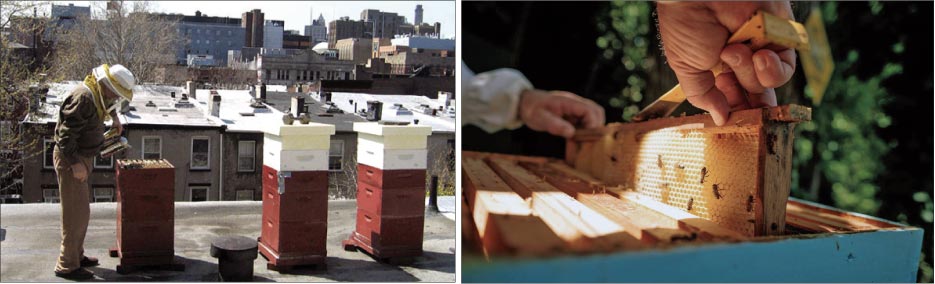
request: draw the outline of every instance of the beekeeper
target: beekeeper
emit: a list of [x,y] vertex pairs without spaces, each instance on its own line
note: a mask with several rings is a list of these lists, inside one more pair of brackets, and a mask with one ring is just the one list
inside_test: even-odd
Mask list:
[[128,69],[121,65],[110,66],[105,64],[96,68],[77,86],[67,94],[60,108],[54,136],[55,145],[53,157],[59,188],[59,195],[61,203],[62,239],[60,253],[55,270],[55,275],[66,279],[81,280],[93,278],[93,272],[83,268],[98,265],[98,259],[84,255],[83,246],[90,216],[88,179],[95,156],[99,155],[104,138],[105,120],[112,120],[112,126],[118,133],[122,132],[122,126],[117,114],[117,109],[123,102],[132,100],[135,77]]

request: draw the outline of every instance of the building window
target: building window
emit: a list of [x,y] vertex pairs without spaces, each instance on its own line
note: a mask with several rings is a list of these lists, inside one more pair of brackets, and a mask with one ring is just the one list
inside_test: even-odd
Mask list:
[[341,171],[343,168],[344,141],[340,140],[331,140],[330,144],[329,155],[329,171]]
[[191,169],[209,169],[209,150],[210,142],[209,138],[205,137],[197,137],[192,139],[191,158]]
[[238,141],[238,172],[255,172],[255,141]]
[[54,163],[53,156],[55,144],[52,139],[44,139],[43,145],[44,151],[44,157],[43,168],[50,169],[54,168]]
[[231,36],[232,35],[232,31],[228,30],[227,33],[228,36]]
[[114,202],[114,189],[110,187],[101,187],[93,189],[93,202]]
[[200,40],[195,40],[196,45],[197,44],[200,44]]
[[219,29],[217,32],[216,30],[216,36],[220,36],[221,32]]
[[43,191],[43,199],[45,203],[59,203],[60,201],[58,188],[44,188]]
[[111,156],[107,158],[103,158],[99,155],[95,156],[94,164],[94,168],[107,169],[112,168],[113,166],[113,156]]
[[207,201],[208,199],[208,187],[198,186],[200,187],[190,187],[190,201],[195,202]]
[[251,190],[247,189],[248,190],[237,190],[236,193],[236,200],[241,201],[250,201],[254,200],[253,196],[255,191]]
[[161,159],[161,137],[155,136],[144,136],[142,144],[142,155],[141,155],[143,159]]

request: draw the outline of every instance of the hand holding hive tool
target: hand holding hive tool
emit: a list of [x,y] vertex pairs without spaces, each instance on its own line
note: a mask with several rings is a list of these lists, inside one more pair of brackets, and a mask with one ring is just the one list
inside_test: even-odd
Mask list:
[[[761,49],[767,49],[779,52],[793,48],[801,50],[807,50],[808,40],[804,26],[792,20],[785,19],[763,11],[758,10],[730,36],[724,49],[732,48],[731,44],[742,43],[754,52]],[[746,88],[736,88],[742,98],[731,103],[731,98],[727,98],[728,104],[733,105],[744,105],[755,107],[760,104],[751,104],[745,89],[749,89],[753,85],[768,92],[773,92],[756,82],[757,77],[753,77],[754,83],[737,75],[737,78],[719,78],[718,75],[731,68],[727,63],[720,61],[710,70],[717,79],[717,85],[713,84],[707,92],[719,92],[727,86],[733,87],[739,84]],[[682,85],[679,84],[633,117],[634,121],[641,121],[649,119],[668,116],[687,98],[682,89]],[[692,55],[692,51],[684,48],[705,48],[692,46],[671,47],[678,52],[671,52],[667,49],[669,60],[674,70],[677,63],[682,68],[697,62],[686,63],[688,59],[684,60],[679,52]],[[688,34],[684,31],[667,31],[674,36],[697,37],[698,35]],[[704,91],[694,90],[692,97],[710,95]],[[715,122],[721,124],[727,119],[726,115],[722,117],[715,117]],[[753,73],[753,64],[749,64],[750,68],[746,70],[733,70],[739,72]],[[663,35],[667,32],[664,25],[660,21],[660,28]],[[705,109],[717,108],[712,104],[698,107]],[[728,8],[714,6],[713,10],[734,8]],[[664,4],[660,4],[660,11],[664,10]],[[791,61],[794,67],[794,52]],[[791,72],[795,67],[785,71]],[[683,82],[682,74],[678,74]],[[681,13],[671,12],[680,15]],[[724,54],[722,50],[722,59]]]
[[104,141],[102,149],[100,154],[102,158],[107,158],[115,154],[123,151],[127,149],[131,148],[126,138],[119,135],[119,133],[116,128],[112,128],[104,133]]

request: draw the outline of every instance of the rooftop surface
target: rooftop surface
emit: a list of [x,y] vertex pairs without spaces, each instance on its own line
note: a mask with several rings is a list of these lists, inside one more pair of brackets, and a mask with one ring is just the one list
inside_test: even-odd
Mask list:
[[[273,108],[284,113],[290,112],[291,106],[291,98],[294,96],[299,96],[305,99],[305,103],[312,122],[322,123],[335,125],[336,131],[341,132],[353,132],[353,122],[362,122],[367,121],[363,117],[356,115],[351,112],[338,113],[334,113],[329,116],[322,116],[318,114],[326,113],[327,105],[315,99],[316,96],[312,96],[307,93],[289,93],[282,91],[267,91],[267,105]],[[281,124],[281,113],[279,116]]]
[[[434,116],[423,112],[423,105],[436,110],[442,106],[440,101],[423,96],[405,95],[376,95],[372,94],[333,92],[332,100],[344,113],[321,116],[329,106],[322,102],[317,93],[287,93],[285,85],[268,85],[266,108],[255,108],[250,106],[253,98],[247,90],[216,90],[222,98],[218,118],[208,114],[208,102],[211,90],[198,88],[195,99],[190,97],[183,99],[182,94],[184,90],[180,87],[156,85],[142,85],[134,88],[134,100],[130,103],[131,111],[121,115],[121,121],[127,125],[168,125],[204,127],[216,127],[227,126],[227,131],[240,132],[261,132],[266,125],[282,123],[282,117],[291,107],[291,97],[296,96],[304,97],[313,122],[335,125],[337,132],[353,132],[353,123],[367,120],[355,111],[355,107],[352,101],[357,103],[356,111],[365,110],[367,101],[377,100],[383,102],[382,117],[384,121],[402,121],[412,123],[417,119],[420,125],[430,125],[434,132],[454,133],[455,129],[455,118],[447,112]],[[79,81],[68,81],[50,85],[46,103],[41,104],[39,113],[27,115],[26,122],[33,123],[55,123],[61,103],[69,91],[78,86]],[[397,112],[396,104],[400,104],[410,111],[404,114]],[[171,92],[175,92],[175,98],[171,97]]]
[[[251,106],[253,98],[249,93],[249,90],[216,90],[221,97],[221,101],[218,118],[208,115],[208,117],[218,123],[226,125],[228,131],[239,132],[261,132],[269,125],[277,125],[282,124],[282,112],[270,107],[266,105],[262,108],[255,108]],[[211,90],[205,89],[198,89],[196,92],[196,99],[192,100],[199,109],[204,113],[208,113],[208,106]]]
[[[432,127],[433,132],[447,132],[451,133],[455,132],[455,118],[443,113],[441,116],[433,116],[429,114],[424,114],[420,108],[421,105],[428,105],[430,108],[437,109],[442,105],[438,100],[429,98],[424,96],[406,95],[381,95],[358,93],[332,92],[332,101],[340,108],[346,112],[353,113],[355,108],[351,101],[357,102],[357,110],[366,109],[366,102],[374,100],[383,102],[382,120],[387,121],[400,121],[413,123],[414,119],[418,119],[420,125],[428,125]],[[397,114],[395,104],[401,104],[412,113],[403,115]]]
[[[121,117],[124,123],[129,124],[167,125],[188,126],[196,126],[219,127],[222,125],[208,116],[202,108],[196,107],[196,102],[189,98],[186,104],[182,97],[183,88],[170,86],[155,86],[148,85],[135,88],[133,100],[130,104],[131,110]],[[175,92],[175,98],[171,98],[171,92]]]
[[[98,281],[130,282],[153,281],[182,281],[187,282],[216,281],[217,260],[209,255],[211,241],[218,236],[235,235],[257,238],[260,234],[261,214],[261,201],[225,201],[221,202],[175,202],[175,260],[186,264],[185,272],[161,271],[142,271],[120,276],[114,270],[120,259],[108,257],[108,250],[116,243],[116,203],[91,203],[91,219],[85,243],[86,255],[99,257],[101,266],[90,268]],[[365,253],[344,251],[341,244],[355,227],[356,205],[354,200],[331,200],[329,205],[326,270],[298,269],[288,275],[266,269],[266,261],[260,254],[254,262],[254,280],[285,282],[355,281],[372,282],[394,281],[409,282],[421,281],[438,282],[455,282],[455,266],[456,230],[453,213],[455,197],[440,197],[439,204],[445,214],[427,213],[424,226],[423,255],[407,266],[379,263]],[[1,204],[0,210],[0,282],[65,282],[53,274],[61,240],[59,204]]]
[[[168,125],[214,127],[219,127],[223,124],[208,118],[203,109],[196,106],[197,101],[189,100],[189,104],[179,103],[183,91],[181,87],[149,85],[139,85],[134,88],[134,99],[130,104],[131,110],[125,114],[120,115],[121,121],[125,124]],[[66,95],[73,89],[79,86],[80,82],[76,81],[66,81],[66,82],[50,84],[45,103],[42,103],[37,113],[28,115],[24,121],[31,123],[53,123],[57,121],[58,111]],[[176,98],[171,98],[171,92],[175,92]]]

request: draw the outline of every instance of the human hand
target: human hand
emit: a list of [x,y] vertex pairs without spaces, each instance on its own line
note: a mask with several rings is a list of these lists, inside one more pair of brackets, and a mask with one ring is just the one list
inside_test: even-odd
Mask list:
[[592,101],[569,92],[561,91],[547,91],[531,89],[522,92],[520,97],[519,110],[520,119],[531,129],[538,131],[544,131],[554,135],[566,138],[570,138],[574,135],[576,126],[583,128],[595,128],[603,126],[605,122],[604,108]]
[[[775,106],[777,101],[774,89],[788,82],[795,71],[796,55],[792,48],[778,52],[767,49],[754,51],[744,44],[726,44],[727,39],[759,9],[782,18],[792,19],[791,7],[788,1],[771,2],[660,2],[657,6],[660,30],[668,63],[675,72],[684,93],[691,104],[711,113],[715,123],[720,126],[725,123],[731,111],[767,106]],[[709,71],[723,61],[729,68],[716,77]]]
[[74,178],[80,180],[78,181],[84,182],[87,180],[88,174],[87,170],[84,164],[79,162],[79,163],[72,164],[71,167],[72,174]]
[[115,129],[117,136],[121,135],[123,130],[122,124],[117,116],[114,116],[112,120],[112,127]]

